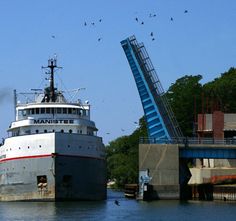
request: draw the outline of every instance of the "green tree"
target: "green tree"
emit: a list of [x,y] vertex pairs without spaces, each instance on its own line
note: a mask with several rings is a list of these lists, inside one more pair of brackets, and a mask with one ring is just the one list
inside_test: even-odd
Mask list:
[[109,143],[106,147],[107,156],[107,160],[108,178],[111,179],[116,179],[116,184],[118,188],[123,188],[125,183],[137,183],[138,177],[138,153],[139,137],[147,137],[146,123],[145,123],[144,117],[139,120],[139,126],[130,136],[126,136],[120,137],[113,141]]
[[235,98],[236,92],[236,69],[234,68],[230,68],[227,72],[223,73],[222,73],[220,77],[215,79],[211,82],[204,84],[203,88],[205,99],[209,102],[205,102],[204,105],[205,110],[211,112],[215,110],[220,110],[226,113],[229,112],[235,113],[236,111],[236,102],[234,98]]
[[202,86],[200,83],[201,78],[202,80],[202,75],[192,76],[193,75],[187,76],[187,75],[179,79],[173,84],[170,86],[166,94],[176,118],[185,137],[186,136],[192,136],[193,133],[194,119],[196,117],[196,113],[199,113],[200,107],[196,105],[200,103],[200,101],[202,90]]

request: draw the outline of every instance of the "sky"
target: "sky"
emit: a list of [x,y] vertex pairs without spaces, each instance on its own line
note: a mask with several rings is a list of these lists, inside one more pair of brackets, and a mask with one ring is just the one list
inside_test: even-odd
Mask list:
[[[129,135],[138,127],[135,123],[143,116],[143,110],[133,76],[120,42],[134,34],[138,42],[143,42],[153,64],[164,89],[168,90],[169,86],[179,78],[185,75],[196,75],[201,74],[203,78],[202,83],[212,81],[230,68],[236,66],[236,0],[118,0],[42,0],[38,1],[26,0],[0,0],[0,26],[1,30],[0,43],[0,136],[7,137],[6,130],[14,119],[13,89],[19,92],[29,92],[33,88],[44,87],[48,82],[44,82],[45,74],[41,67],[47,65],[47,60],[57,54],[58,65],[64,67],[57,72],[55,77],[57,87],[62,90],[81,88],[87,88],[79,92],[80,99],[89,101],[91,105],[91,118],[99,129],[98,134],[106,144],[120,136]],[[149,35],[153,32],[153,37]]]

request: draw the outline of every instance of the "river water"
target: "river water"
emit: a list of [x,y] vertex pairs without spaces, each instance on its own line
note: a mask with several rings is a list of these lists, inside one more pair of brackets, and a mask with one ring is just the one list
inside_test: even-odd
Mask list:
[[[21,202],[0,202],[0,220],[7,221],[18,221],[16,220],[30,221],[35,220],[56,221],[69,220],[67,221],[81,220],[116,221],[114,220],[126,221],[130,220],[135,221],[142,220],[149,221],[205,221],[203,220],[212,221],[229,221],[236,220],[236,203],[207,201],[192,201],[182,202],[174,200],[168,201],[162,201],[145,202],[124,198],[123,193],[114,191],[108,190],[108,198],[106,201],[98,202]],[[114,204],[115,200],[118,200],[119,205]]]

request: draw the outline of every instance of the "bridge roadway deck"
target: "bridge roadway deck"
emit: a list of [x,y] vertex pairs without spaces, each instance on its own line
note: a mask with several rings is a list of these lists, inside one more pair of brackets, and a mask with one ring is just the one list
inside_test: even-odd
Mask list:
[[236,145],[229,144],[231,145],[223,144],[179,144],[179,157],[182,158],[197,158],[202,159],[200,158],[217,159],[236,159]]
[[195,158],[204,159],[202,158],[209,159],[236,159],[236,138],[218,139],[218,140],[211,138],[201,138],[201,139],[193,137],[191,138],[187,137],[177,138],[172,138],[171,140],[163,139],[147,138],[144,137],[140,138],[140,144],[177,144],[179,149],[179,158]]

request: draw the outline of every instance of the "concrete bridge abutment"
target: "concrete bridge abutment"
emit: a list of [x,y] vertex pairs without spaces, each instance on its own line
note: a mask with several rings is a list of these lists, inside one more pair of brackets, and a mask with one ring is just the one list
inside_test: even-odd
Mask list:
[[151,179],[149,183],[153,189],[151,196],[152,199],[180,199],[180,167],[179,148],[178,144],[139,144],[139,171],[149,170],[149,175]]

